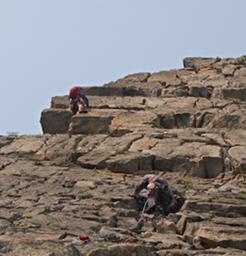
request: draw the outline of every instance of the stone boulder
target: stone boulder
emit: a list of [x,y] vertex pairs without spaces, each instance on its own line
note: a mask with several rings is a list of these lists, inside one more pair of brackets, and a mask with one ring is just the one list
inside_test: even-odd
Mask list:
[[105,111],[96,110],[98,111],[93,111],[86,114],[84,114],[74,115],[71,120],[69,127],[69,133],[72,134],[98,134],[102,133],[105,134],[109,133],[110,129],[111,121],[112,121],[114,117],[123,112],[125,111],[123,110],[115,110]]
[[107,167],[109,170],[117,172],[131,173],[144,170],[153,170],[153,156],[147,154],[137,153],[129,153],[125,154],[121,154],[114,156],[110,158],[106,161]]
[[31,156],[35,153],[44,145],[46,138],[45,136],[35,136],[37,137],[31,136],[22,136],[18,138],[11,143],[0,148],[0,155],[10,155],[27,156]]
[[246,101],[246,88],[226,88],[222,89],[222,95],[224,99],[235,99],[241,101]]
[[69,99],[68,96],[54,96],[56,97],[52,97],[51,102],[51,108],[66,109],[70,107]]
[[181,140],[174,138],[169,138],[161,140],[152,139],[147,142],[147,140],[141,147],[136,146],[137,143],[141,145],[139,140],[134,143],[131,148],[132,151],[139,150],[149,154],[155,156],[154,161],[154,169],[161,171],[184,171],[189,173],[194,176],[204,177],[208,178],[215,177],[220,173],[223,172],[224,167],[224,163],[222,151],[220,147],[218,146],[207,145],[199,142],[195,142],[185,143],[183,145]]
[[58,109],[53,108],[49,109],[42,110],[40,122],[42,127],[43,133],[57,134],[62,133],[67,133],[68,131],[69,125],[71,121],[72,117],[72,115],[71,111],[63,109]]
[[123,80],[127,81],[136,82],[146,82],[149,77],[151,74],[147,72],[138,72],[140,73],[131,74],[124,77]]
[[201,223],[189,224],[187,225],[185,234],[188,235],[194,235],[204,248],[210,248],[221,247],[228,248],[228,247],[242,250],[246,250],[246,243],[245,228],[241,227],[227,227],[214,224],[207,222],[208,223],[204,223],[200,224]]
[[98,134],[102,133],[105,134],[109,133],[109,127],[113,118],[113,117],[106,116],[108,117],[98,115],[90,116],[86,114],[82,114],[74,116],[73,115],[69,128],[69,133],[72,134]]
[[243,67],[235,71],[234,76],[234,77],[236,80],[236,81],[240,82],[241,85],[245,87],[246,85],[246,67]]
[[110,127],[110,131],[113,133],[118,134],[122,134],[130,132],[139,127],[158,127],[159,125],[159,121],[157,116],[155,113],[148,111],[133,111],[129,112],[125,112],[117,116],[113,119],[111,124]]
[[102,248],[94,249],[87,254],[87,256],[124,256],[128,255],[143,256],[151,256],[152,254],[150,248],[144,245],[141,245],[127,244],[128,243],[124,244],[112,245],[107,248]]
[[231,159],[231,162],[234,169],[237,173],[240,172],[246,173],[246,146],[236,146],[234,147],[233,147],[228,150],[228,154]]
[[123,88],[111,87],[103,87],[96,86],[92,87],[82,87],[81,89],[85,95],[100,96],[124,96],[124,90]]
[[186,57],[183,61],[184,67],[187,68],[198,69],[208,67],[214,64],[219,61],[220,61],[220,58],[211,58],[193,57]]
[[177,86],[181,84],[181,80],[179,79],[177,75],[177,71],[175,70],[172,70],[168,71],[161,71],[156,73],[150,74],[152,75],[148,78],[148,82],[160,82],[161,84],[166,86],[167,85]]
[[122,154],[127,151],[133,142],[141,138],[141,134],[130,134],[120,137],[113,137],[102,135],[95,135],[92,137],[87,138],[83,138],[78,144],[77,149],[77,155],[79,156],[77,160],[80,165],[89,168],[103,168],[108,167],[107,160],[114,156]]

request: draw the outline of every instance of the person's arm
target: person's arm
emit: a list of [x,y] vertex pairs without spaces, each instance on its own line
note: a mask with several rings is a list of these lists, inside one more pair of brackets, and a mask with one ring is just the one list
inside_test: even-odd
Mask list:
[[139,194],[143,189],[147,187],[148,183],[148,179],[144,179],[143,181],[142,179],[142,182],[136,185],[134,192],[134,196],[135,194],[136,196],[139,195]]

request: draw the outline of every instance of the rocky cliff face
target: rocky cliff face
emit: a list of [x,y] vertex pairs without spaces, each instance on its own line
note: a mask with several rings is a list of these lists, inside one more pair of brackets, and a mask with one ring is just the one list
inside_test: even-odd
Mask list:
[[[0,137],[0,251],[3,255],[72,256],[80,256],[171,255],[243,255],[246,248],[246,128],[246,56],[234,59],[204,58],[185,58],[183,69],[148,73],[133,74],[100,87],[81,88],[89,98],[91,109],[88,114],[71,115],[67,96],[57,96],[52,98],[51,107],[41,113],[41,124],[45,135],[35,136],[14,136]],[[129,229],[140,215],[135,202],[129,195],[134,190],[134,184],[140,180],[143,174],[161,172],[170,184],[184,194],[186,201],[180,211],[165,218],[150,218],[141,234],[130,233]],[[82,234],[91,236],[90,242],[83,242],[77,238]]]
[[[72,135],[81,134],[76,140],[77,145],[73,149],[73,155],[82,167],[91,168],[107,168],[113,171],[128,172],[134,172],[142,170],[177,171],[185,171],[194,176],[209,178],[214,177],[226,170],[235,169],[239,171],[245,171],[245,161],[244,157],[246,136],[246,56],[237,59],[189,58],[184,59],[184,69],[177,70],[163,71],[156,73],[141,73],[129,75],[124,78],[100,87],[83,88],[84,93],[88,95],[92,109],[88,114],[72,116],[69,110],[69,104],[67,96],[52,98],[51,108],[42,111],[41,122],[44,133],[57,134],[69,133]],[[74,140],[76,136],[72,136],[69,141]],[[46,158],[45,153],[41,157]]]

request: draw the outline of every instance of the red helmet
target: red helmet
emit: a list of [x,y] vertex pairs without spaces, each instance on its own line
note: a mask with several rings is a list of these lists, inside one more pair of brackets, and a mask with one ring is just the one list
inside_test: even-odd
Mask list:
[[80,89],[77,87],[75,86],[71,88],[70,91],[70,95],[76,95],[80,93]]

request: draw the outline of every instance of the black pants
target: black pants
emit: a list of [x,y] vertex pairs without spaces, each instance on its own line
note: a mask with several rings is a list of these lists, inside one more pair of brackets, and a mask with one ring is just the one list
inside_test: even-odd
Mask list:
[[[70,108],[74,116],[78,111],[79,109],[78,104],[78,100],[76,99],[72,99],[70,102]],[[84,95],[82,95],[80,99],[84,104],[84,105],[88,110],[89,106],[89,103],[88,98]]]
[[[173,213],[178,212],[184,203],[185,199],[181,196],[176,194],[173,196],[171,201],[166,200],[166,202],[164,199],[166,199],[161,197],[164,195],[158,195],[157,193],[155,203],[152,207],[147,203],[145,211],[145,213],[150,214],[156,213],[161,215],[166,216],[170,213]],[[141,196],[136,199],[139,212],[140,211],[142,211],[145,204],[148,199],[147,197]],[[158,199],[160,198],[164,200],[160,200]]]

